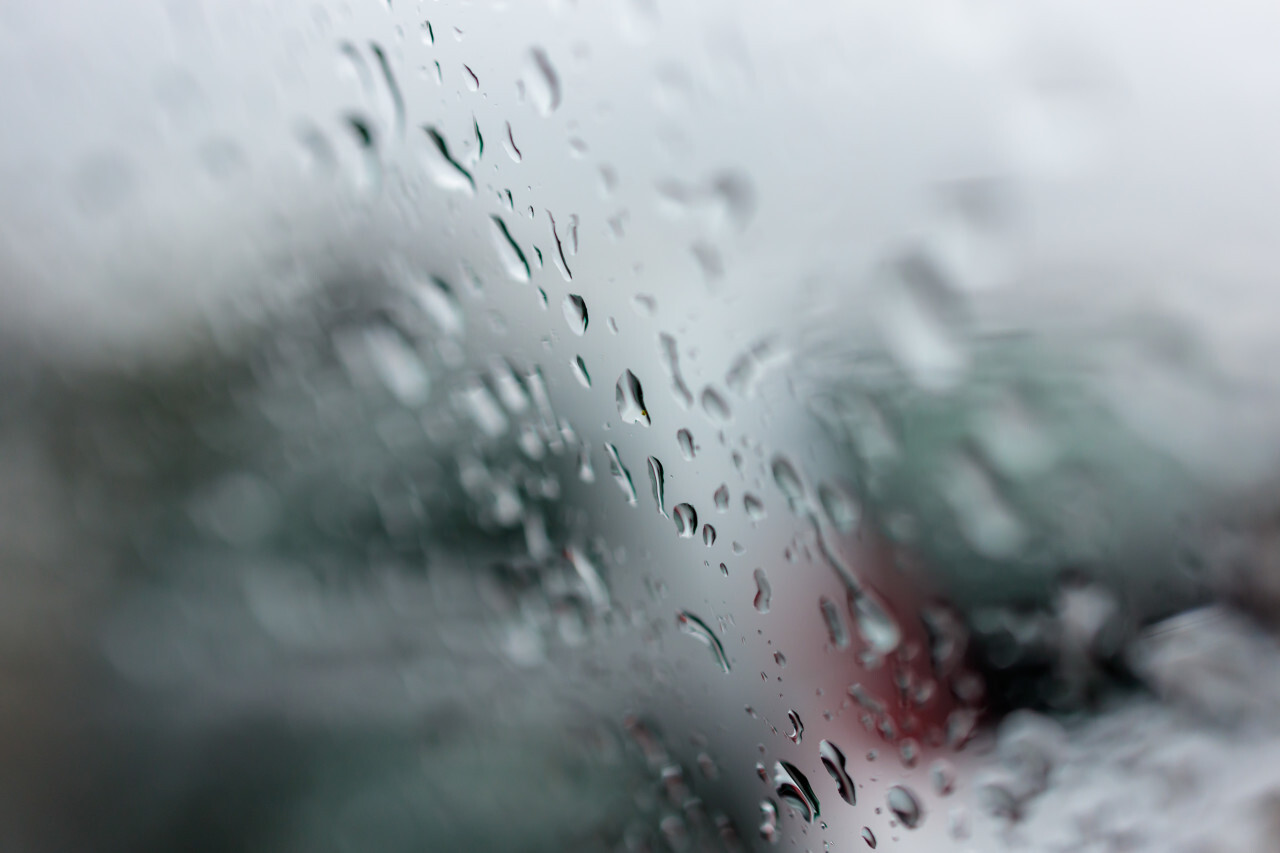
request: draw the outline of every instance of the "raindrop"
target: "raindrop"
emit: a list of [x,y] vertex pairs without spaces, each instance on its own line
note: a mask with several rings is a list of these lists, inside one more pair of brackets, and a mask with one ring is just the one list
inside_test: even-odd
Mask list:
[[629,504],[633,505],[637,503],[636,491],[629,471],[623,464],[616,446],[611,443],[606,443],[605,447],[610,463],[610,471],[613,478],[625,495]]
[[504,435],[510,423],[492,392],[478,378],[462,390],[459,396],[461,407],[466,409],[483,434],[491,439]]
[[674,520],[679,536],[683,538],[690,538],[694,536],[698,525],[696,509],[690,503],[680,503],[673,510]]
[[701,404],[704,411],[714,422],[722,424],[728,422],[731,418],[731,412],[727,403],[721,395],[713,389],[709,387],[702,392],[701,399]]
[[[802,739],[804,731],[804,725],[800,717],[796,711],[792,710],[788,710],[787,715],[792,730],[787,733],[787,737],[794,743],[799,744]],[[775,662],[778,657],[781,653],[775,656]]]
[[544,50],[540,48],[532,48],[529,57],[529,67],[524,79],[527,90],[535,107],[540,114],[545,116],[557,109],[561,102],[562,96],[560,79]]
[[720,512],[728,512],[730,497],[727,485],[723,484],[714,492],[713,501],[716,509]]
[[876,849],[877,845],[876,837],[873,832],[869,827],[864,826],[861,831],[861,836],[868,846],[872,849]]
[[849,609],[860,635],[877,654],[886,655],[898,648],[903,634],[896,621],[882,605],[866,590],[851,590],[849,597]]
[[770,609],[772,592],[771,587],[762,568],[758,568],[754,570],[753,575],[757,589],[753,602],[755,609],[762,614],[768,613]]
[[353,165],[351,176],[356,189],[365,192],[374,193],[380,188],[382,179],[382,168],[377,149],[377,142],[371,124],[360,116],[352,115],[346,117],[345,125],[359,152],[359,165]]
[[591,386],[591,379],[582,356],[578,355],[571,363],[573,371],[575,377],[582,386],[589,389]]
[[421,26],[422,30],[422,40],[424,44],[430,45],[434,44],[434,33],[432,25],[429,21],[423,21]]
[[468,90],[474,92],[478,91],[480,83],[476,74],[468,65],[464,64],[462,65],[466,78],[466,83]]
[[727,565],[723,561],[718,565],[723,576],[727,577],[729,573]]
[[390,64],[383,49],[377,43],[370,43],[370,49],[376,58],[386,91],[391,102],[394,128],[397,136],[403,139],[405,127],[405,104],[403,96]]
[[724,649],[720,641],[706,624],[698,617],[686,611],[680,611],[677,615],[677,626],[683,632],[693,637],[708,647],[721,671],[726,673],[730,671],[730,664]]
[[683,408],[687,409],[693,404],[693,397],[684,380],[680,370],[677,343],[673,336],[663,332],[659,337],[662,359],[672,380],[672,391],[677,401]]
[[547,216],[550,226],[551,232],[556,248],[556,254],[554,262],[558,270],[566,281],[572,281],[573,277],[572,273],[568,266],[562,241],[558,233],[555,219],[550,210],[546,210]]
[[837,604],[829,596],[820,596],[819,603],[820,609],[827,629],[830,642],[836,649],[846,649],[849,645],[850,639]]
[[915,382],[926,390],[938,391],[953,387],[967,367],[969,357],[964,347],[962,304],[945,279],[928,259],[918,254],[908,254],[890,266],[882,298],[880,325],[885,331],[889,350]]
[[906,738],[900,743],[899,752],[901,761],[904,767],[909,768],[914,768],[919,760],[920,747],[918,742],[913,738]]
[[702,530],[702,536],[704,544],[708,547],[714,546],[717,536],[715,529],[709,524],[704,524]]
[[459,163],[450,153],[446,140],[436,128],[429,126],[423,126],[423,130],[426,134],[430,143],[426,148],[424,159],[427,172],[438,187],[448,190],[460,190],[473,194],[475,189],[474,179],[470,172]]
[[807,505],[804,487],[799,476],[789,461],[785,457],[777,456],[772,460],[771,468],[774,481],[787,500],[792,513],[801,513]]
[[582,296],[574,294],[568,294],[563,301],[562,308],[565,319],[574,334],[580,336],[584,335],[588,325],[589,319],[586,304]]
[[948,796],[955,790],[956,776],[953,766],[942,758],[932,764],[930,774],[934,789],[939,796]]
[[941,487],[956,516],[962,533],[971,546],[981,555],[995,559],[1012,557],[1023,549],[1027,536],[1024,525],[1002,497],[992,474],[974,459],[961,457],[952,467],[949,476]]
[[763,800],[760,804],[761,821],[759,831],[761,838],[770,844],[776,844],[779,839],[778,817],[777,808],[771,800]]
[[773,781],[776,795],[790,806],[798,811],[806,822],[810,822],[820,814],[820,804],[806,776],[790,762],[779,761],[775,764]]
[[758,521],[766,517],[766,512],[763,503],[760,498],[753,494],[748,493],[743,496],[744,508],[749,518],[753,521]]
[[523,157],[522,153],[515,143],[510,122],[506,122],[506,128],[507,134],[504,143],[504,148],[513,161],[518,163],[522,161]]
[[589,447],[584,444],[579,450],[578,476],[581,482],[590,484],[595,482],[595,475],[591,460]]
[[647,428],[651,423],[650,417],[645,406],[641,384],[634,374],[628,368],[620,377],[616,386],[616,402],[619,415],[625,425],[639,423]]
[[390,392],[405,406],[417,406],[426,401],[430,391],[430,377],[418,354],[399,332],[386,327],[379,327],[366,332],[365,343],[375,372]]
[[828,517],[838,530],[847,533],[852,531],[857,524],[860,514],[855,503],[841,488],[823,482],[818,488],[819,501]]
[[496,215],[491,215],[491,220],[493,224],[493,240],[501,261],[509,276],[517,281],[526,282],[530,281],[531,273],[529,263],[524,253],[517,244],[508,229],[504,221]]
[[680,429],[677,433],[677,440],[682,456],[685,461],[690,461],[694,458],[695,454],[693,439],[688,429]]
[[775,664],[781,668],[785,668],[787,660],[784,654],[780,651],[774,653]]
[[856,792],[855,787],[847,772],[845,756],[841,750],[828,740],[823,739],[819,745],[819,753],[821,762],[835,783],[840,797],[850,805],[856,805]]
[[652,494],[657,510],[662,517],[668,517],[665,508],[665,486],[663,466],[655,456],[648,456],[648,472],[650,480]]
[[894,786],[888,790],[887,801],[890,810],[905,828],[914,829],[920,825],[923,815],[922,807],[914,793],[904,786]]

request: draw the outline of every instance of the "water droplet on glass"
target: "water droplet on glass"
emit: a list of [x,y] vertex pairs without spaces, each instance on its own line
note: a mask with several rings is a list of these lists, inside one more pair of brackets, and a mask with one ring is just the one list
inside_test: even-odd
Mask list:
[[666,518],[667,514],[665,510],[665,486],[663,466],[656,457],[648,456],[648,472],[650,480],[652,494],[657,510],[662,517]]
[[686,429],[680,429],[677,433],[677,440],[682,456],[685,461],[690,461],[694,458],[695,454],[693,439],[691,433]]
[[948,762],[939,758],[931,767],[930,774],[934,789],[939,796],[948,796],[955,790],[956,776],[954,767]]
[[729,507],[730,497],[729,491],[726,484],[722,484],[715,492],[713,496],[713,501],[716,509],[720,512],[727,512]]
[[787,714],[791,729],[786,735],[792,742],[797,744],[801,742],[804,731],[804,725],[798,713],[793,710],[788,710]]
[[847,772],[845,756],[841,750],[828,740],[823,739],[819,745],[819,754],[821,762],[837,786],[837,790],[841,798],[850,805],[856,805],[856,792],[855,787]]
[[723,561],[719,565],[720,570],[722,575],[726,577],[728,576],[729,572],[727,565]]
[[534,48],[530,51],[527,70],[523,78],[526,89],[536,110],[543,116],[548,115],[559,107],[562,97],[560,78],[543,48]]
[[724,424],[731,420],[731,411],[727,403],[721,395],[709,386],[701,394],[701,404],[704,411],[712,421],[718,424]]
[[583,298],[579,295],[569,294],[565,298],[562,304],[562,308],[565,319],[573,333],[579,336],[584,335],[589,322],[587,307]]
[[789,461],[785,457],[777,456],[772,460],[771,469],[775,483],[786,498],[792,513],[802,513],[807,505],[804,487],[799,476]]
[[824,622],[827,628],[829,641],[836,649],[844,649],[849,646],[850,638],[837,604],[826,595],[820,597],[819,604]]
[[908,254],[890,266],[881,295],[881,326],[887,337],[886,345],[914,382],[926,390],[937,391],[954,387],[968,365],[969,356],[965,346],[962,302],[932,263],[920,254]]
[[591,386],[591,381],[590,376],[582,356],[576,356],[571,363],[573,371],[575,377],[582,386],[589,389]]
[[610,471],[613,478],[626,497],[629,504],[633,505],[637,503],[636,493],[632,478],[628,470],[623,464],[616,446],[611,443],[606,443],[605,447],[610,463]]
[[818,488],[819,501],[828,517],[838,530],[845,533],[852,532],[857,525],[860,515],[856,503],[841,488],[824,482]]
[[884,606],[874,598],[870,591],[864,590],[850,591],[849,602],[849,609],[859,634],[876,653],[886,655],[896,650],[901,641],[902,635],[900,627]]
[[717,534],[714,528],[709,524],[703,524],[702,535],[704,545],[711,547],[715,543]]
[[671,334],[661,333],[659,339],[661,357],[671,379],[673,395],[682,408],[688,409],[693,404],[693,395],[687,386],[682,376],[679,364],[678,347],[675,339]]
[[508,229],[504,221],[499,217],[495,215],[491,216],[493,240],[501,262],[505,270],[512,279],[522,282],[529,282],[531,275],[529,263],[524,253],[517,244]]
[[680,503],[673,509],[673,516],[677,531],[681,538],[692,538],[697,531],[698,523],[696,509],[690,503]]
[[630,424],[638,423],[646,427],[651,424],[650,416],[645,406],[642,387],[638,379],[630,370],[626,370],[620,377],[616,386],[616,400],[618,412],[623,423]]
[[820,805],[806,776],[794,765],[786,761],[779,761],[775,764],[773,781],[776,795],[790,806],[798,811],[806,822],[810,822],[820,814]]
[[869,827],[864,826],[861,831],[861,836],[870,849],[876,849],[877,845],[876,837],[873,832]]
[[923,810],[915,794],[904,786],[894,786],[888,790],[887,803],[890,810],[904,827],[913,829],[919,826],[923,817]]
[[1022,550],[1027,536],[1026,529],[1013,510],[1003,498],[992,474],[974,459],[961,457],[952,465],[942,485],[942,491],[953,509],[962,533],[971,546],[981,555],[995,559],[1013,557]]
[[913,738],[904,738],[899,746],[899,753],[901,761],[904,767],[911,768],[915,767],[918,762],[920,753],[920,747],[918,742]]
[[522,161],[523,157],[522,153],[515,143],[513,133],[510,122],[506,122],[506,128],[507,134],[503,144],[505,149],[512,160],[518,163]]
[[579,480],[584,483],[595,483],[595,478],[594,470],[591,460],[589,447],[585,444],[579,449],[578,472]]
[[720,641],[706,624],[698,617],[686,611],[680,611],[677,615],[677,626],[683,632],[693,637],[708,647],[721,671],[726,673],[730,671],[730,664],[724,649]]
[[762,568],[756,568],[753,573],[753,577],[755,581],[757,590],[753,602],[755,609],[762,614],[770,612],[772,591],[764,571]]
[[744,508],[749,518],[753,521],[758,521],[764,519],[766,515],[764,505],[760,498],[753,494],[748,493],[743,496]]
[[760,804],[761,821],[759,827],[759,831],[761,838],[770,844],[776,844],[779,839],[778,816],[776,807],[770,800],[763,800]]
[[438,187],[447,190],[460,190],[470,194],[474,193],[475,187],[473,175],[451,155],[447,142],[443,136],[436,128],[429,126],[422,126],[427,139],[427,144],[424,149],[423,164],[429,176]]
[[781,668],[785,668],[787,660],[784,654],[780,651],[774,653],[775,664]]

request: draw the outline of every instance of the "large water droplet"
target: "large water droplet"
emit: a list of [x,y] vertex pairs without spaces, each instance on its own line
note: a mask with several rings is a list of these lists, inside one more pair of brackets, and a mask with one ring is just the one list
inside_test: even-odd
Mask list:
[[588,325],[588,312],[584,299],[580,295],[568,294],[561,305],[565,319],[573,333],[579,336],[584,335]]
[[522,282],[529,282],[531,274],[529,263],[524,253],[517,244],[508,229],[505,223],[499,216],[491,216],[493,240],[501,262],[505,270],[512,279]]
[[1005,502],[991,473],[974,459],[961,457],[952,465],[942,485],[942,491],[951,505],[962,533],[971,546],[981,555],[995,559],[1014,557],[1024,546],[1027,536],[1026,529],[1011,507]]
[[636,492],[632,478],[628,470],[622,462],[616,446],[611,443],[606,443],[605,447],[610,463],[610,471],[613,478],[625,495],[629,504],[633,505],[637,503]]
[[693,438],[688,429],[680,429],[677,433],[677,440],[683,457],[685,461],[690,461],[694,458],[695,454]]
[[651,486],[652,495],[657,509],[664,519],[667,515],[665,508],[665,488],[664,471],[660,460],[653,456],[648,456],[648,470]]
[[704,543],[707,547],[713,546],[717,537],[714,527],[709,524],[703,524],[702,535]]
[[527,69],[522,79],[535,109],[543,116],[548,115],[559,107],[562,99],[562,94],[560,78],[544,50],[538,46],[530,51]]
[[821,762],[835,783],[840,797],[850,805],[856,805],[856,792],[855,787],[847,772],[845,756],[841,750],[828,740],[823,739],[819,745],[819,753]]
[[837,604],[829,596],[820,596],[819,603],[824,622],[827,628],[829,640],[836,649],[844,649],[849,646],[850,638]]
[[771,605],[772,589],[762,568],[756,568],[753,573],[753,577],[755,581],[757,590],[753,600],[754,607],[759,612],[763,614],[769,612]]
[[810,822],[820,814],[820,805],[806,776],[790,762],[780,761],[775,764],[774,777],[775,792],[777,796],[800,813],[806,822]]
[[677,626],[683,632],[693,637],[708,647],[721,671],[726,673],[730,671],[730,664],[724,649],[720,641],[706,624],[697,616],[686,611],[680,611],[677,615]]
[[887,803],[890,810],[904,827],[913,829],[919,826],[923,817],[923,810],[915,794],[909,789],[903,786],[893,786],[887,793]]
[[681,538],[692,538],[697,530],[698,520],[695,508],[690,503],[680,503],[673,509],[673,516],[677,531]]
[[626,370],[619,379],[616,386],[616,398],[618,413],[624,423],[631,424],[638,423],[646,427],[650,425],[651,421],[644,402],[642,387],[638,379],[630,370]]
[[744,494],[744,508],[749,518],[753,521],[758,521],[764,519],[766,515],[766,511],[763,503],[759,497],[750,493]]
[[868,827],[864,826],[861,831],[861,836],[870,849],[876,849],[877,845],[876,837],[873,831]]

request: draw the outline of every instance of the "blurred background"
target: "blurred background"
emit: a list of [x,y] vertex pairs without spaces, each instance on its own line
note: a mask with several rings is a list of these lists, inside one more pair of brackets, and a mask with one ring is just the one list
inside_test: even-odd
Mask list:
[[1280,851],[1280,501],[1280,224],[1272,210],[1280,190],[1280,11],[1262,0],[1147,2],[589,0],[0,0],[0,544],[0,846],[7,851],[801,851]]

